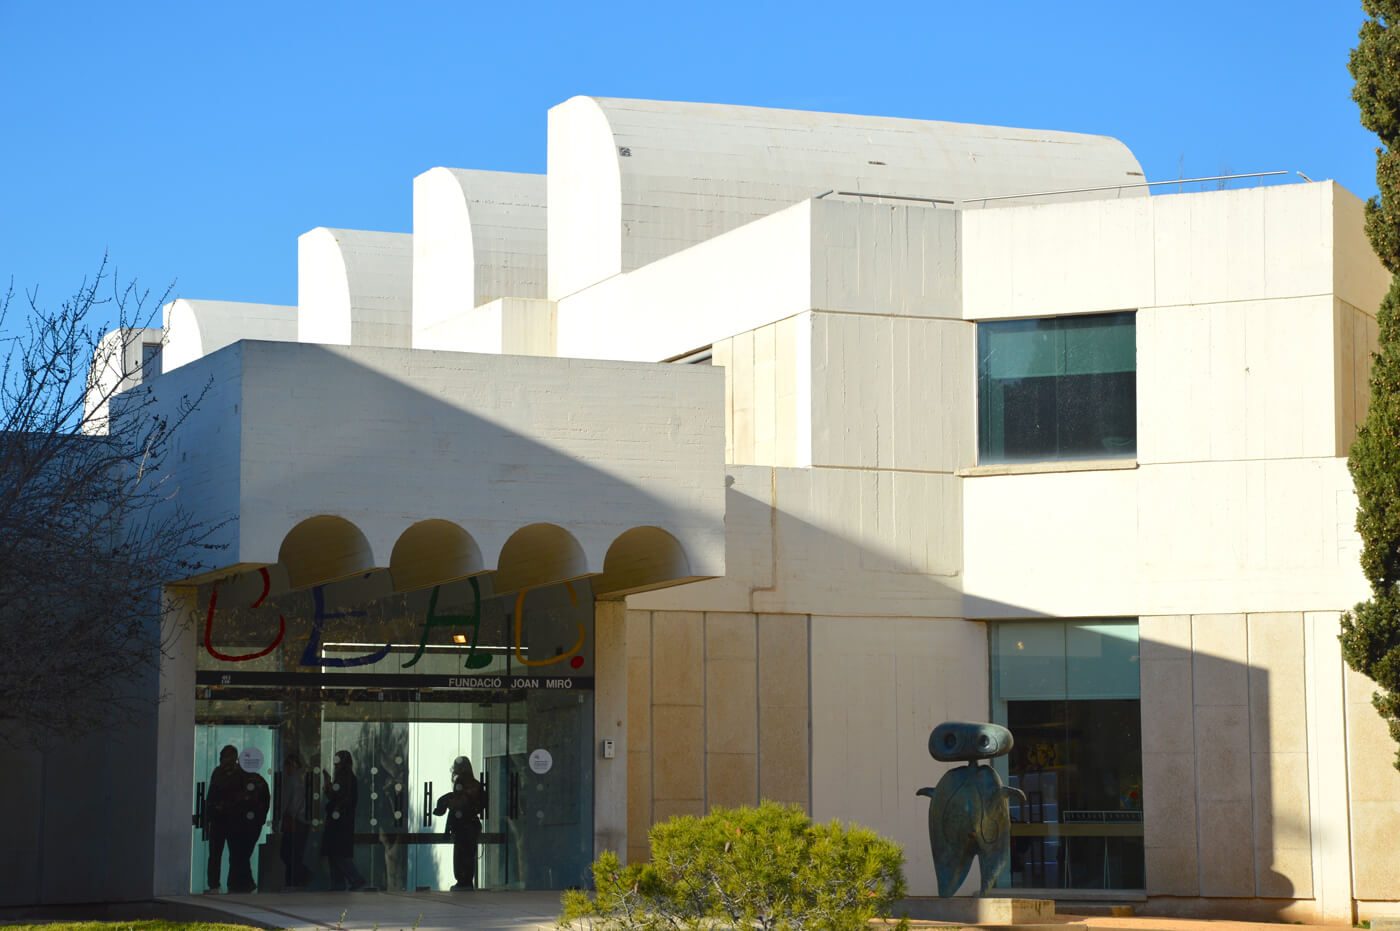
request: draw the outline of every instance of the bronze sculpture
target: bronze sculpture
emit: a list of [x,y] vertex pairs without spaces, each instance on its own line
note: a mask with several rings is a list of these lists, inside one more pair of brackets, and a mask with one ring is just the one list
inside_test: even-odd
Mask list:
[[1010,731],[1000,725],[945,721],[932,731],[928,745],[932,758],[944,762],[968,762],[967,766],[948,770],[935,788],[923,787],[915,794],[930,797],[929,818],[930,841],[940,897],[953,896],[970,871],[974,857],[980,861],[981,894],[985,895],[1008,866],[1010,855],[1010,821],[1008,799],[1013,792],[1025,800],[1022,790],[1004,785],[993,767],[979,765],[979,761],[1008,754],[1014,744]]

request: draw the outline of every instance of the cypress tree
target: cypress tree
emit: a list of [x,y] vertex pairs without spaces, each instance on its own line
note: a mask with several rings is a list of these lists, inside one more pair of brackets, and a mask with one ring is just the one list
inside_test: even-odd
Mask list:
[[[1341,643],[1345,662],[1380,686],[1372,702],[1387,723],[1392,737],[1400,744],[1400,277],[1394,277],[1377,313],[1379,344],[1372,361],[1370,406],[1350,452],[1348,465],[1358,497],[1357,529],[1363,541],[1362,569],[1372,589],[1372,597],[1342,617]],[[1356,82],[1352,96],[1360,107],[1362,125],[1376,133],[1382,146],[1377,149],[1377,178],[1379,194],[1366,204],[1366,232],[1381,261],[1393,276],[1400,276],[1400,125],[1400,0],[1361,0],[1367,19],[1361,27],[1358,46],[1350,54],[1349,69]],[[1400,769],[1400,751],[1394,764]]]

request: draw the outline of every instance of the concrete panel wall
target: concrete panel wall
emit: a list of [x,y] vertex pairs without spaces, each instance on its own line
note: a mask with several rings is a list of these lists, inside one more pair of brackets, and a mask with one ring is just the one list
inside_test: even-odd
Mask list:
[[[927,740],[932,727],[945,720],[987,720],[990,713],[986,629],[981,623],[931,618],[847,617],[813,617],[811,640],[812,684],[812,815],[819,820],[839,818],[864,824],[903,845],[906,858],[905,873],[911,895],[933,895],[937,893],[928,843],[927,800],[914,794],[921,787],[935,785],[950,765],[934,762],[927,753]],[[976,889],[976,869],[962,889]]]
[[901,316],[959,318],[958,213],[926,207],[827,198],[807,200],[627,273],[614,276],[560,299],[560,355],[658,362],[812,309]]
[[1373,356],[1379,345],[1377,324],[1374,316],[1338,299],[1334,303],[1333,361],[1335,409],[1336,456],[1344,456],[1348,454],[1357,429],[1364,420],[1369,407],[1370,393],[1370,378]]
[[812,348],[813,314],[805,313],[714,343],[712,364],[725,370],[726,463],[799,466],[810,465]]
[[[91,733],[68,737],[29,734],[7,722],[0,780],[0,906],[149,900],[152,888],[153,824],[169,805],[157,806],[156,716],[158,695],[155,668],[137,669],[133,679],[119,686],[118,698],[130,712],[100,722]],[[185,848],[190,844],[190,809],[183,810]],[[81,677],[74,677],[73,688],[82,688]]]
[[[989,617],[1010,605],[1025,613],[1070,617],[1221,612],[1242,608],[1261,611],[1332,610],[1365,596],[1366,588],[1357,563],[1358,543],[1354,529],[1355,499],[1343,460],[1323,458],[1146,466],[1122,471],[975,477],[963,481],[966,614]],[[1016,535],[1003,532],[1010,519],[1018,528]]]
[[[963,213],[963,314],[970,319],[1040,316],[1333,294],[1334,288],[1334,183],[1326,182],[1196,194],[1160,195],[1149,199],[1005,208]],[[1365,280],[1374,281],[1374,256],[1368,259],[1349,241],[1346,252]],[[1369,296],[1375,289],[1369,285],[1357,289]]]
[[808,805],[809,728],[807,641],[806,616],[757,616],[749,612],[628,611],[628,859],[635,862],[649,857],[647,833],[651,825],[677,815],[703,813],[717,806],[753,805],[765,798]]
[[557,307],[553,302],[541,299],[500,298],[463,311],[433,324],[415,330],[416,347],[511,355],[556,356]]
[[559,299],[559,353],[564,356],[658,362],[811,309],[813,202],[802,202],[770,216],[631,272],[612,276]]
[[961,317],[961,265],[958,239],[960,214],[950,209],[834,196],[812,201],[812,308],[828,310],[851,310],[874,315]]
[[[745,611],[764,614],[806,614],[821,611],[831,615],[869,616],[876,609],[884,616],[919,616],[918,611],[936,608],[953,617],[961,610],[962,501],[952,474],[844,469],[776,469],[729,466],[731,483],[726,495],[725,539],[730,569],[726,577],[632,597],[628,603],[633,608]],[[996,616],[1014,613],[1011,607],[998,607]]]
[[1336,313],[1331,296],[1312,297],[1142,309],[1137,314],[1138,368],[1138,461],[1143,463],[1327,457],[1337,455],[1334,357],[1324,349],[1333,343]]
[[962,321],[865,315],[813,313],[811,344],[811,462],[816,465],[872,469],[894,469],[949,473],[973,464],[975,397],[974,328]]
[[[1345,720],[1347,771],[1349,778],[1351,847],[1354,896],[1360,900],[1400,900],[1400,862],[1396,856],[1396,841],[1400,836],[1400,774],[1394,767],[1396,745],[1370,701],[1376,685],[1365,677],[1349,669],[1345,673]],[[1384,911],[1372,908],[1368,913],[1379,914]]]
[[1339,299],[1355,307],[1364,308],[1372,317],[1391,284],[1391,275],[1380,263],[1367,238],[1364,226],[1364,201],[1341,186],[1333,184],[1333,193],[1333,291]]
[[1148,895],[1187,899],[1261,899],[1254,914],[1310,920],[1349,920],[1351,853],[1336,818],[1347,819],[1345,791],[1338,793],[1336,765],[1345,781],[1346,763],[1339,758],[1343,737],[1335,716],[1341,705],[1328,697],[1341,683],[1336,639],[1336,615],[1291,613],[1149,616],[1140,618],[1145,820]]

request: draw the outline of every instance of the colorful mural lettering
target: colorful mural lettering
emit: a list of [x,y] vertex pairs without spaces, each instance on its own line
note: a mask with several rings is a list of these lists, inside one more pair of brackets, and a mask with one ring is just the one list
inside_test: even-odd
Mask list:
[[[218,596],[218,582],[211,589],[204,631],[204,646],[211,656],[226,662],[243,662],[257,659],[269,654],[281,644],[285,635],[286,625],[285,617],[279,613],[279,631],[276,637],[267,647],[254,653],[234,655],[220,652],[213,646],[212,631]],[[267,568],[259,568],[264,589],[259,596],[249,607],[254,609],[259,607],[269,594],[271,586],[270,576]]]
[[411,659],[401,665],[408,668],[417,664],[426,650],[430,631],[434,627],[472,626],[470,648],[464,664],[467,669],[480,669],[491,665],[491,657],[477,654],[481,623],[481,592],[475,577],[469,579],[473,594],[474,605],[472,615],[440,615],[436,613],[439,594],[441,586],[435,586],[431,591],[427,613],[423,627],[421,640],[417,650]]
[[[523,649],[524,613],[525,600],[530,588],[526,587],[518,593],[515,604],[514,619],[514,644],[516,660],[526,667],[540,667],[553,665],[568,659],[572,668],[581,668],[584,662],[582,656],[578,655],[584,645],[586,637],[586,630],[583,624],[578,624],[578,640],[569,651],[543,660],[532,660],[525,657]],[[571,583],[564,582],[572,606],[577,606],[577,595]]]
[[373,664],[383,659],[391,651],[391,644],[386,643],[383,647],[375,652],[356,657],[342,658],[333,658],[320,656],[325,621],[355,617],[366,617],[366,612],[360,611],[326,612],[324,602],[324,584],[313,588],[314,613],[311,633],[301,660],[301,665],[334,668],[348,668]]
[[[484,669],[492,663],[491,656],[478,652],[482,618],[482,598],[479,584],[475,578],[469,578],[474,599],[471,614],[438,614],[438,602],[441,586],[432,588],[418,649],[401,667],[415,666],[426,652],[431,630],[440,627],[470,629],[470,646],[463,666],[468,669]],[[371,665],[385,659],[393,646],[388,643],[373,652],[353,657],[326,657],[321,655],[326,621],[368,616],[364,611],[326,612],[324,586],[312,588],[314,611],[311,630],[299,665],[326,668],[348,668]],[[585,660],[580,654],[586,642],[586,626],[579,622],[577,642],[568,650],[544,659],[528,659],[524,650],[525,602],[531,588],[524,588],[516,595],[514,615],[514,651],[516,660],[525,667],[535,668],[555,665],[566,661],[574,669],[581,669]],[[223,662],[245,662],[269,655],[283,642],[286,631],[286,618],[279,613],[279,630],[273,641],[261,650],[245,654],[222,653],[213,643],[213,624],[218,602],[219,582],[211,588],[204,630],[204,646],[209,655]],[[248,608],[257,609],[267,598],[271,588],[270,574],[266,568],[258,568],[264,589]],[[573,585],[567,581],[564,585],[572,606],[577,607],[579,598]]]

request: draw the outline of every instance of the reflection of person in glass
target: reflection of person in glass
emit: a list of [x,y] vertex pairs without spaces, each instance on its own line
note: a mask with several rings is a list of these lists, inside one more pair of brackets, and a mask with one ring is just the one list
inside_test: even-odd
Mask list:
[[220,848],[226,841],[229,854],[227,891],[231,893],[249,893],[256,889],[251,869],[251,857],[263,829],[270,804],[270,791],[264,778],[255,771],[246,771],[240,766],[238,750],[230,745],[221,750],[219,768],[212,774],[206,804],[211,813],[210,856],[208,876],[210,889],[218,889]]
[[480,782],[475,779],[470,759],[459,755],[452,764],[453,790],[438,799],[433,813],[438,816],[447,815],[446,832],[451,835],[453,843],[453,863],[455,883],[452,887],[453,892],[475,888],[478,843],[481,831],[480,817],[484,807],[484,792]]
[[331,889],[357,890],[364,887],[365,882],[354,863],[354,840],[356,813],[358,798],[358,783],[353,771],[351,754],[342,750],[335,753],[333,773],[323,773],[323,790],[325,801],[325,826],[322,839],[321,853],[328,859],[331,878]]
[[280,855],[284,866],[284,887],[289,888],[298,888],[306,885],[310,877],[310,871],[304,864],[304,857],[308,836],[309,824],[307,816],[306,799],[305,769],[300,755],[294,751],[287,754],[283,767],[283,784],[279,815],[279,829],[281,833]]
[[210,775],[205,801],[205,826],[208,839],[207,892],[218,892],[221,885],[223,851],[229,836],[233,799],[237,791],[237,779],[240,773],[237,748],[229,744],[221,749],[218,765]]

